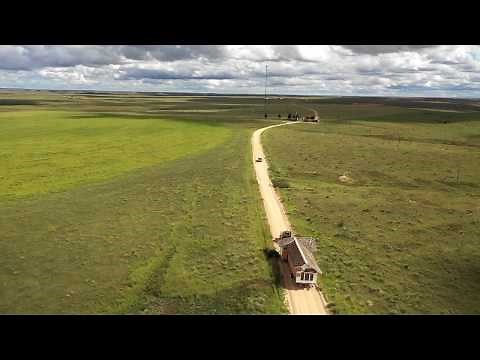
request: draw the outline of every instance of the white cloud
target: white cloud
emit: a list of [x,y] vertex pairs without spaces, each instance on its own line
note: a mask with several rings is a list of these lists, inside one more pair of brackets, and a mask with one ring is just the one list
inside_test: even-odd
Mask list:
[[480,96],[480,46],[452,46],[358,45],[345,46],[321,45],[258,45],[254,46],[238,45],[223,46],[173,45],[157,46],[0,46],[0,87],[22,87],[66,89],[77,88],[107,90],[186,91],[207,91],[241,93],[263,93],[265,64],[269,64],[269,88],[271,92],[290,94],[350,94],[365,95],[386,94],[434,96],[439,93],[466,96]]

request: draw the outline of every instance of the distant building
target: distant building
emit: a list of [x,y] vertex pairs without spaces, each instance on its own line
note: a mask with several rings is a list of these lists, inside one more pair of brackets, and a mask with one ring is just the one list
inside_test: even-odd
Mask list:
[[314,115],[316,116],[306,116],[304,120],[306,122],[318,122],[318,116]]

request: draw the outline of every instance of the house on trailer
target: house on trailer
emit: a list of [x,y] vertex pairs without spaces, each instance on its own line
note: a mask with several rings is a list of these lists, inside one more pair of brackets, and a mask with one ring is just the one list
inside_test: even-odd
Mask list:
[[296,283],[306,285],[315,284],[317,280],[317,276],[322,273],[312,253],[315,251],[315,239],[310,237],[299,237],[295,236],[289,231],[284,231],[276,241],[280,247],[282,260],[287,261],[292,277]]

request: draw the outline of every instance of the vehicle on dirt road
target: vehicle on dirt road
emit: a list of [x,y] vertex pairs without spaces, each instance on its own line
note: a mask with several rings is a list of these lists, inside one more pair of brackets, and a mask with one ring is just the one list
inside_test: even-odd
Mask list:
[[316,248],[316,239],[309,237],[301,237],[293,235],[291,231],[283,231],[278,238],[273,240],[281,247],[281,257],[288,265],[291,277],[297,285],[306,288],[310,288],[315,286],[317,280],[317,276],[322,274],[313,254]]
[[255,161],[258,162],[262,162],[263,161],[262,157],[257,157]]

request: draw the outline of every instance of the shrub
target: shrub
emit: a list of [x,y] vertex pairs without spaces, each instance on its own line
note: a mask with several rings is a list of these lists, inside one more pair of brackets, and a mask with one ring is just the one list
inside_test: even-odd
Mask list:
[[290,186],[289,182],[287,180],[283,179],[273,179],[272,182],[273,186],[279,188],[289,188]]
[[269,258],[276,258],[280,256],[280,255],[275,249],[269,248],[265,248],[264,251],[266,257]]

